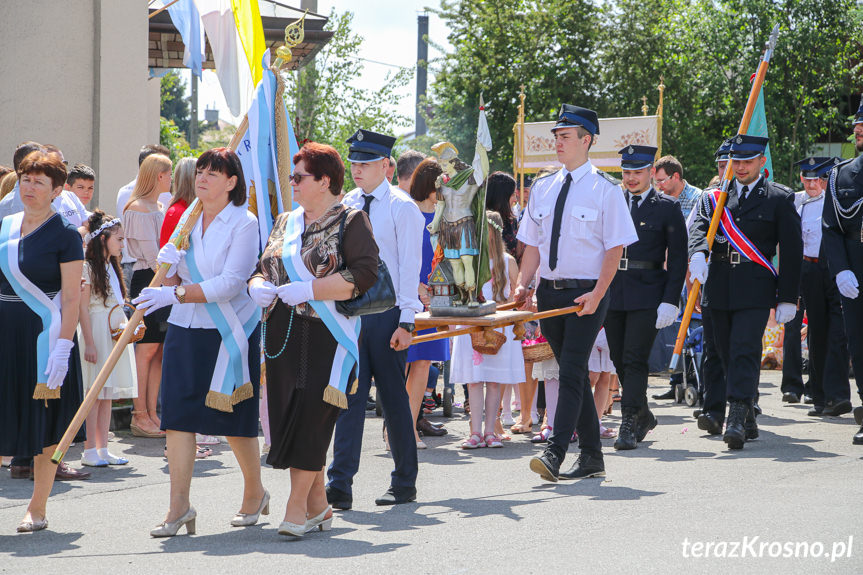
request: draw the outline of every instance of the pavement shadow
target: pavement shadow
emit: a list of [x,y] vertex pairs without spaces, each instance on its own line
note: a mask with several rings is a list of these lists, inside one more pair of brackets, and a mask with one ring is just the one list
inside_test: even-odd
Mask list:
[[81,548],[74,542],[84,536],[83,532],[54,532],[50,530],[50,518],[49,527],[45,530],[37,532],[12,535],[0,535],[0,549],[9,556],[22,558],[31,557],[42,557],[60,554],[64,552]]
[[600,478],[578,480],[573,482],[561,481],[555,484],[551,483],[545,483],[535,488],[554,492],[559,495],[585,497],[591,500],[606,501],[633,501],[648,497],[653,497],[666,494],[667,492],[649,491],[611,484],[608,480]]
[[[371,531],[392,532],[417,529],[423,527],[442,524],[441,520],[426,514],[417,513],[418,508],[426,504],[417,502],[400,505],[388,508],[384,511],[378,512],[354,511],[355,510],[338,512],[337,519],[341,522],[372,527]],[[427,505],[439,505],[436,501]]]
[[[16,500],[29,500],[33,493],[34,481],[23,479],[12,479],[6,474],[7,470],[3,470],[5,477],[0,482],[0,491],[3,499]],[[54,496],[67,493],[76,488],[75,483],[78,483],[78,488],[82,487],[79,482],[67,482],[55,480],[50,496]],[[0,508],[11,507],[4,505],[0,505]],[[12,506],[20,504],[15,502]]]
[[757,458],[768,459],[779,462],[799,463],[810,462],[828,458],[843,457],[839,454],[825,451],[818,451],[807,444],[823,442],[821,438],[806,439],[779,435],[760,428],[760,434],[758,439],[746,442],[744,449],[740,450],[726,450],[722,453],[717,455],[717,459],[753,459]]
[[670,462],[683,462],[699,460],[707,458],[712,458],[716,456],[716,452],[698,451],[693,451],[685,449],[650,449],[654,441],[646,440],[638,444],[640,445],[636,450],[616,451],[609,451],[603,455],[610,457],[612,461],[618,461],[630,458],[653,459],[657,461]]

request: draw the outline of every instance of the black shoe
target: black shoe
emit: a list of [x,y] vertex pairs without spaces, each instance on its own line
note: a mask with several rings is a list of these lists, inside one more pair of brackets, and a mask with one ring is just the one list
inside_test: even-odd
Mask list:
[[745,434],[744,423],[747,415],[747,411],[751,408],[745,402],[741,401],[731,401],[729,408],[726,428],[723,439],[730,449],[735,450],[742,449],[745,442]]
[[813,397],[809,395],[804,394],[803,399],[803,403],[805,404],[814,405],[815,401]]
[[332,485],[326,485],[325,489],[328,503],[335,509],[346,510],[350,510],[352,507],[352,496],[349,494],[331,486]]
[[419,421],[416,426],[416,428],[423,436],[442,436],[447,435],[448,431],[444,428],[433,425],[429,420],[423,417]]
[[638,440],[637,434],[638,409],[631,407],[622,408],[622,421],[618,431],[618,435],[613,445],[615,450],[631,450],[636,448]]
[[718,435],[722,433],[722,429],[723,423],[713,413],[705,412],[698,417],[697,425],[700,430],[707,431],[709,435]]
[[701,409],[697,409],[693,411],[693,416],[696,420],[704,413],[706,413]]
[[827,401],[823,410],[823,415],[828,416],[840,416],[844,414],[852,412],[852,404],[850,400],[839,400],[837,401]]
[[652,395],[652,398],[658,400],[666,400],[673,399],[677,398],[675,393],[673,385],[667,392],[660,394],[656,394]]
[[544,479],[551,482],[557,482],[561,461],[552,451],[545,450],[542,455],[531,458],[530,463],[530,469],[541,476]]
[[380,506],[402,504],[416,501],[416,488],[396,488],[391,486],[385,493],[385,494],[375,500],[375,503]]
[[786,403],[800,403],[800,397],[797,393],[789,392],[785,392],[782,397],[782,401]]
[[853,413],[855,421],[857,425],[863,425],[863,406],[858,406],[860,407],[854,408]]
[[745,440],[753,440],[759,438],[759,430],[758,430],[754,408],[749,408],[744,421]]
[[823,414],[824,406],[816,405],[814,405],[812,409],[810,409],[807,413],[808,416],[822,416]]
[[649,409],[646,404],[642,406],[637,415],[636,437],[638,442],[643,441],[649,431],[650,431],[656,427],[658,422],[654,414]]
[[756,416],[760,416],[762,414],[762,410],[759,405],[758,403],[753,403],[752,408],[753,406],[754,411]]
[[603,458],[588,455],[581,452],[576,462],[569,470],[558,474],[558,479],[576,479],[596,477],[604,477],[606,476]]
[[852,443],[855,445],[863,445],[863,426],[861,426],[860,430],[853,436]]
[[366,410],[367,411],[374,411],[376,408],[376,400],[369,396],[367,399]]

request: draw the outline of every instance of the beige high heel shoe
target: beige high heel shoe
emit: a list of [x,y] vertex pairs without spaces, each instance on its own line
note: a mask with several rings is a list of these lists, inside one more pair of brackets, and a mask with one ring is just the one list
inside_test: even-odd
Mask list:
[[269,515],[269,507],[270,495],[266,489],[260,504],[256,512],[247,514],[243,513],[237,513],[231,521],[230,524],[235,527],[254,526],[258,521],[260,515]]
[[181,527],[185,524],[188,535],[194,535],[196,531],[196,512],[194,508],[190,506],[186,513],[176,520],[172,522],[165,521],[150,531],[150,535],[155,538],[162,537],[171,537],[176,535]]
[[[332,511],[332,507],[328,505],[320,514],[313,518],[307,519],[305,527],[307,532],[315,530],[316,528],[322,531],[327,531],[331,530],[333,516]],[[329,512],[330,516],[325,519],[325,518]]]

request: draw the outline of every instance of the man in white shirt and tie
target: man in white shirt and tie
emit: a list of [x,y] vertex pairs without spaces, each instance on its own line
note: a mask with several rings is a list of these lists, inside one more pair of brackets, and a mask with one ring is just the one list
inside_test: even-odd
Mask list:
[[[639,240],[620,187],[589,162],[588,151],[600,129],[595,111],[564,103],[553,130],[557,157],[564,167],[558,172],[535,181],[517,236],[526,246],[521,262],[515,300],[524,303],[531,295],[535,275],[538,269],[540,278],[536,291],[537,304],[540,311],[582,304],[580,312],[541,320],[540,326],[560,366],[560,388],[556,415],[548,445],[542,455],[531,459],[529,468],[548,481],[604,476],[605,470],[599,432],[599,424],[588,378],[587,363],[594,341],[603,323],[610,302],[606,292],[616,272],[624,247]],[[569,471],[559,472],[573,434],[577,430],[581,454]]]
[[348,396],[348,409],[341,414],[335,427],[333,460],[328,470],[327,498],[330,504],[336,509],[350,509],[352,505],[352,483],[359,466],[366,404],[372,377],[382,404],[386,428],[395,465],[389,489],[375,502],[379,505],[390,505],[410,502],[416,499],[417,456],[414,429],[405,383],[405,364],[414,329],[414,315],[423,309],[418,293],[424,219],[415,202],[404,192],[390,185],[386,176],[394,138],[366,130],[359,130],[347,141],[351,145],[348,158],[353,179],[359,187],[346,195],[343,201],[346,206],[364,210],[369,217],[381,257],[389,271],[396,291],[396,307],[386,312],[362,316],[360,347],[360,364],[357,392]]

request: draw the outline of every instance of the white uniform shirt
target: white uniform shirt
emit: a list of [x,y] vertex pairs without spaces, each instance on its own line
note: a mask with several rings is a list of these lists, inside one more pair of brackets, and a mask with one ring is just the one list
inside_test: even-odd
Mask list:
[[[256,219],[245,207],[229,204],[211,221],[202,239],[202,219],[198,219],[193,229],[190,240],[195,245],[195,255],[198,267],[205,279],[200,285],[208,302],[230,302],[242,322],[255,312],[256,306],[247,293],[247,282],[254,270],[258,257],[259,233]],[[188,303],[173,305],[168,322],[181,327],[214,329],[215,325],[203,304]],[[185,256],[180,262],[178,272],[182,284],[197,283],[191,278]],[[213,273],[207,274],[200,262],[205,257],[208,261]]]
[[[80,227],[86,223],[88,216],[86,209],[77,196],[69,190],[62,189],[60,195],[52,201],[52,205],[56,211],[60,214],[70,223],[76,227]],[[20,198],[19,184],[17,182],[10,193],[0,201],[0,221],[4,217],[24,210],[24,205]]]
[[819,254],[822,234],[822,214],[824,203],[824,195],[823,191],[819,196],[812,198],[804,191],[795,193],[795,205],[800,216],[801,220],[803,243],[803,255],[807,257],[818,258]]
[[[385,180],[371,194],[375,199],[371,202],[369,215],[374,236],[379,249],[380,256],[386,265],[393,281],[396,292],[396,304],[401,311],[400,322],[414,323],[414,314],[424,310],[418,296],[419,278],[422,260],[422,243],[425,220],[417,205],[408,195]],[[364,203],[364,192],[359,188],[348,193],[342,201],[344,205],[362,210]]]
[[[516,237],[527,245],[538,247],[540,255],[539,275],[546,279],[598,279],[606,250],[619,246],[626,246],[639,240],[621,188],[610,182],[589,161],[571,172],[563,168],[555,174],[540,179],[534,182],[528,203]],[[567,173],[571,174],[572,180],[565,204],[558,247],[558,261],[555,271],[549,268],[549,257],[555,206]]]
[[[133,180],[119,189],[117,196],[117,217],[123,220],[123,215],[125,207],[129,200],[136,183],[137,179]],[[172,198],[171,193],[163,193],[159,195],[158,201],[162,204],[162,212],[166,212]],[[123,250],[121,264],[133,263],[137,260],[126,255],[126,250]]]

